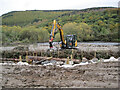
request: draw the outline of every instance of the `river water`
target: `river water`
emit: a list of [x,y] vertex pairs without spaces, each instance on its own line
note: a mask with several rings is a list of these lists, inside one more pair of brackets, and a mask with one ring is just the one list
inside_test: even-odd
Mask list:
[[[78,44],[85,44],[88,45],[86,44],[99,45],[120,45],[120,43],[114,42],[78,42]],[[38,45],[49,45],[49,43],[47,42],[45,43],[38,43]],[[58,42],[53,42],[53,44],[58,44]]]
[[120,43],[114,42],[78,42],[78,44],[84,44],[97,45],[120,45]]

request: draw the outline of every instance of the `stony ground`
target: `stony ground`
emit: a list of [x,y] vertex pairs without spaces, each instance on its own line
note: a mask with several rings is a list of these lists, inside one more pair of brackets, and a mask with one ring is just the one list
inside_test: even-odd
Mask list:
[[120,72],[119,71],[120,66],[119,66],[117,61],[115,62],[103,62],[95,64],[91,64],[82,66],[77,66],[73,68],[66,68],[55,66],[44,66],[32,65],[28,66],[18,65],[3,65],[2,68],[3,72],[2,70],[2,86],[7,88],[12,87],[14,88],[19,87],[17,88],[23,87],[21,88],[30,87],[36,88],[51,87],[71,87],[88,88],[118,88],[118,84],[119,76]]
[[[88,44],[84,44],[78,43],[78,50],[89,52],[94,51],[106,51],[119,52],[120,45],[117,46],[113,45],[96,45]],[[49,49],[49,45],[30,45],[29,48],[30,51],[34,51],[47,50]],[[56,49],[57,46],[57,49],[59,45],[55,44],[57,45],[54,45],[54,49]]]

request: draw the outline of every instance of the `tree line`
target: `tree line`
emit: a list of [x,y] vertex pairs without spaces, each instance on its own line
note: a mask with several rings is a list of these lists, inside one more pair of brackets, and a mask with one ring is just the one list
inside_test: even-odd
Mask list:
[[30,26],[24,27],[23,28],[19,26],[10,26],[12,27],[7,26],[3,26],[2,29],[2,43],[4,44],[5,43],[9,44],[10,43],[14,43],[12,42],[17,43],[31,43],[44,42],[48,41],[49,35],[48,31],[44,28],[35,28],[34,26]]

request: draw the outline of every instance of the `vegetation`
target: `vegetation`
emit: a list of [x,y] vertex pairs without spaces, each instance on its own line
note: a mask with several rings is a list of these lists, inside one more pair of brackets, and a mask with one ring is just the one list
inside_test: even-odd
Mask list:
[[40,42],[44,42],[48,41],[48,38],[49,34],[47,30],[43,28],[36,28],[33,26],[29,26],[22,28],[19,26],[14,26],[10,27],[6,26],[3,26],[2,29],[3,29],[2,32],[2,39],[3,43],[14,43],[12,42],[21,43],[33,43]]
[[56,12],[52,11],[51,12],[47,11],[38,11],[34,10],[36,11],[15,11],[2,15],[3,21],[2,20],[3,25],[14,26],[12,25],[19,26],[24,26],[33,24],[37,24],[35,23],[40,24],[38,25],[42,26],[44,24],[45,24],[49,23],[46,21],[53,19],[55,18],[53,17],[55,17],[68,12],[68,11],[61,12],[60,10],[60,12]]
[[[3,44],[6,43],[11,43],[15,42],[26,43],[45,42],[48,41],[49,35],[52,28],[52,23],[55,18],[59,23],[60,23],[63,28],[64,32],[65,35],[70,34],[76,34],[77,36],[78,41],[120,41],[120,40],[118,37],[118,27],[119,23],[118,10],[117,8],[107,7],[104,7],[100,8],[92,8],[80,10],[45,10],[41,11],[37,10],[29,11],[15,11],[2,15],[2,38]],[[59,32],[56,34],[56,38],[55,41],[60,41]]]
[[75,23],[66,23],[63,28],[63,29],[65,33],[65,35],[72,34],[76,34],[77,36],[77,40],[79,41],[83,41],[92,40],[93,36],[92,33],[93,35],[93,31],[92,31],[90,26],[88,24],[84,23],[77,23],[73,22]]

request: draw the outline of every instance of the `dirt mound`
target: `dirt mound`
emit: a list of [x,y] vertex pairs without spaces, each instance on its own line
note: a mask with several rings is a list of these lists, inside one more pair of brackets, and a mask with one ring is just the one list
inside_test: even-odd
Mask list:
[[8,88],[15,87],[13,88],[19,87],[17,88],[23,87],[21,88],[27,87],[31,87],[33,88],[38,87],[36,88],[45,87],[76,87],[83,88],[87,87],[91,88],[95,87],[93,88],[118,88],[118,67],[120,67],[118,64],[118,62],[104,62],[100,63],[92,64],[81,66],[77,66],[73,68],[66,68],[55,66],[47,66],[29,65],[25,66],[15,65],[3,65],[3,75],[2,86]]

